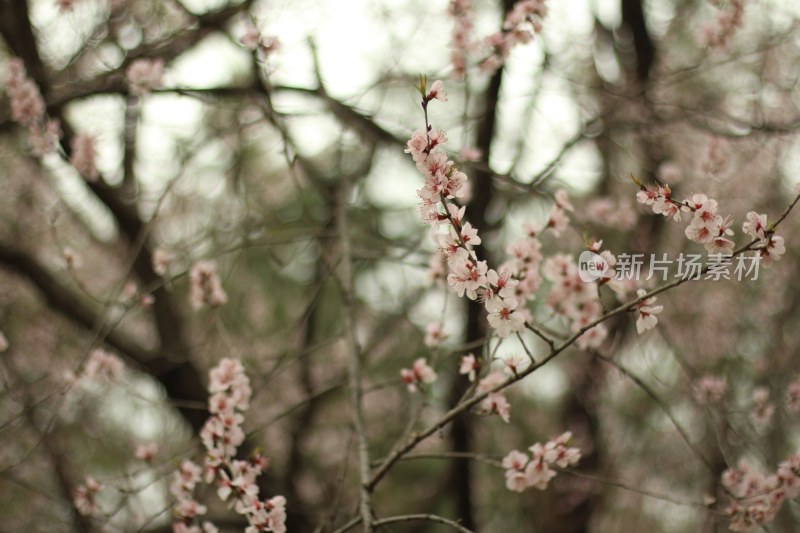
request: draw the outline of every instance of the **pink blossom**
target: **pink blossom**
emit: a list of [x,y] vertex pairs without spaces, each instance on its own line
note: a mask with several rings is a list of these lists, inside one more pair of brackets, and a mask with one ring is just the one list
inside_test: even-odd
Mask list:
[[786,250],[783,237],[775,235],[772,235],[764,246],[764,247],[760,249],[760,255],[762,264],[767,267],[771,266],[772,263],[779,260]]
[[444,83],[440,80],[436,80],[432,85],[429,92],[427,96],[427,100],[437,99],[444,102],[447,102],[447,93],[444,89]]
[[574,211],[574,206],[570,203],[567,191],[563,189],[558,189],[555,194],[555,201],[557,206],[561,209],[565,211]]
[[437,347],[443,339],[444,340],[447,336],[443,332],[441,323],[437,321],[429,324],[426,328],[425,345],[431,348]]
[[228,299],[226,292],[222,288],[219,276],[215,264],[209,261],[199,261],[193,265],[190,271],[191,293],[191,299],[192,305],[196,310],[206,306],[214,308],[226,304]]
[[150,442],[137,445],[134,456],[138,459],[148,462],[151,462],[157,453],[158,451],[158,444],[155,442]]
[[488,321],[500,337],[507,337],[510,333],[524,330],[525,323],[525,319],[523,315],[515,311],[518,305],[516,300],[512,298],[504,299],[497,297],[486,301],[485,305],[488,312]]
[[519,355],[511,355],[504,360],[504,372],[508,375],[513,377],[518,375],[521,370],[525,370],[521,367],[525,364],[525,360]]
[[483,290],[482,297],[484,300],[488,300],[498,295],[501,299],[513,299],[517,294],[517,287],[519,284],[519,280],[511,278],[512,274],[508,267],[502,266],[499,273],[492,269],[488,270],[486,275],[488,287]]
[[551,211],[546,224],[547,227],[552,229],[553,233],[558,236],[566,229],[569,223],[569,219],[566,215],[565,211],[556,205]]
[[767,220],[767,214],[759,214],[754,211],[749,211],[745,217],[745,221],[742,226],[742,231],[752,239],[766,239],[767,235],[766,233],[768,229]]
[[467,246],[474,245],[479,245],[481,242],[477,229],[473,228],[469,222],[465,222],[462,227],[461,232],[461,237],[463,244]]
[[[636,324],[637,333],[640,334],[650,329],[654,328],[658,321],[657,317],[655,315],[659,313],[663,310],[663,306],[659,305],[653,305],[657,299],[655,296],[642,301],[636,305],[639,315]],[[636,294],[640,297],[644,296],[647,292],[643,289],[639,289]]]
[[451,271],[448,277],[448,283],[452,290],[460,297],[465,295],[470,299],[475,300],[480,289],[486,288],[488,282],[486,276],[488,269],[485,261],[475,261],[473,257],[463,248],[459,248],[447,261]]
[[409,392],[414,392],[417,390],[417,386],[422,383],[427,384],[435,382],[437,378],[436,372],[429,366],[424,358],[417,358],[413,364],[411,369],[401,369],[401,379],[407,384]]
[[194,489],[197,483],[201,480],[202,472],[202,468],[193,462],[187,459],[182,462],[180,467],[173,477],[173,482],[171,492],[186,491],[190,491]]
[[[510,404],[501,392],[490,392],[486,398],[482,400],[480,406],[482,410],[488,413],[499,415],[507,424],[510,419]],[[477,389],[478,393],[488,392],[506,381],[502,373],[498,371],[494,371],[478,382]]]
[[580,458],[581,454],[579,449],[568,447],[572,436],[571,432],[566,432],[555,439],[551,440],[544,444],[536,443],[529,448],[531,454],[530,461],[527,455],[516,450],[511,451],[503,460],[502,465],[505,470],[506,486],[509,490],[520,492],[531,486],[543,491],[556,475],[556,471],[550,468],[552,464],[562,468],[576,465]]
[[525,471],[525,475],[527,479],[528,485],[536,488],[540,490],[545,490],[550,481],[556,476],[556,472],[549,468],[549,465],[541,458],[536,458],[529,463]]
[[652,206],[657,198],[659,197],[658,193],[654,190],[645,188],[637,192],[636,198],[638,202],[648,206]]
[[480,366],[475,357],[474,354],[469,354],[462,357],[460,366],[459,370],[459,374],[463,375],[467,375],[470,382],[474,381],[476,377],[476,373]]
[[529,460],[529,457],[525,454],[516,450],[512,450],[502,461],[502,466],[507,469],[521,471],[523,471]]
[[102,485],[90,476],[87,476],[83,484],[77,486],[73,494],[73,501],[75,508],[81,515],[88,516],[94,515],[97,511],[97,507],[95,499],[95,495],[101,490]]
[[685,230],[685,234],[688,239],[694,242],[702,244],[710,242],[713,238],[716,231],[714,226],[707,225],[698,219],[694,219]]
[[193,519],[199,515],[203,515],[207,513],[207,507],[192,499],[179,499],[173,509],[173,511],[178,518],[185,519]]
[[562,468],[566,468],[577,464],[582,454],[578,448],[568,446],[572,439],[572,432],[566,432],[553,440],[549,441],[545,444],[543,458],[547,463],[554,464]]
[[709,254],[732,255],[734,250],[735,244],[733,241],[722,236],[717,236],[704,245]]
[[428,138],[426,132],[422,129],[418,129],[413,133],[411,138],[407,143],[406,148],[403,152],[411,154],[414,161],[418,163],[422,160],[424,160],[424,153],[428,146]]

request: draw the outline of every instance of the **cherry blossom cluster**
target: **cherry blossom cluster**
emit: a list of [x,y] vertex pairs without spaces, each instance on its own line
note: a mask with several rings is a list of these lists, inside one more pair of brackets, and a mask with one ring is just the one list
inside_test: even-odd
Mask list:
[[436,381],[437,375],[433,368],[428,365],[425,358],[419,358],[414,361],[411,369],[401,369],[401,375],[402,381],[406,384],[410,392],[416,392],[419,386],[423,384],[430,384]]
[[[457,205],[453,200],[463,195],[467,178],[441,148],[447,141],[447,133],[434,129],[427,122],[427,108],[429,103],[435,99],[446,101],[446,94],[442,81],[435,81],[427,92],[424,77],[420,86],[423,108],[426,118],[426,128],[415,131],[408,143],[405,152],[410,154],[424,178],[424,186],[416,192],[421,200],[420,209],[422,221],[432,226],[434,237],[441,252],[446,258],[449,271],[447,281],[452,290],[460,297],[466,296],[470,299],[484,301],[491,325],[501,337],[508,336],[511,332],[524,330],[526,316],[517,310],[518,303],[514,296],[514,287],[519,283],[512,279],[509,272],[490,270],[485,261],[480,261],[472,247],[481,243],[477,229],[463,219],[465,208]],[[442,226],[447,231],[441,232]]]
[[503,294],[523,302],[533,300],[541,284],[542,280],[540,269],[543,257],[541,251],[541,244],[537,237],[537,231],[527,224],[522,227],[525,231],[525,236],[508,244],[505,250],[508,257],[499,269],[498,281],[503,280]]
[[754,240],[759,240],[759,247],[762,265],[767,266],[780,259],[785,252],[785,245],[783,237],[774,234],[774,231],[769,227],[766,214],[759,214],[753,211],[749,211],[745,217],[745,221],[742,226],[742,231]]
[[[498,415],[504,422],[509,423],[511,406],[502,391],[488,392],[507,381],[503,372],[494,369],[479,381],[476,390],[478,394],[489,393],[478,405],[478,410],[487,415]],[[472,354],[462,356],[459,370],[459,374],[467,376],[470,382],[474,382],[481,368],[481,362]],[[506,375],[517,376],[523,363],[521,357],[512,356],[505,360],[505,366],[504,371]]]
[[[542,270],[543,275],[552,285],[546,302],[555,314],[565,319],[573,332],[577,332],[601,316],[603,307],[597,297],[597,290],[594,284],[584,282],[580,277],[577,265],[571,256],[564,254],[557,254],[545,260]],[[607,330],[604,325],[599,324],[586,332],[577,339],[577,343],[581,349],[592,348],[597,348],[607,336]]]
[[507,14],[501,31],[488,35],[480,43],[476,42],[472,35],[474,28],[472,7],[470,0],[451,0],[448,11],[454,22],[451,38],[451,61],[454,76],[460,80],[467,72],[469,53],[476,49],[485,50],[483,59],[479,63],[480,71],[489,74],[494,73],[507,59],[512,49],[517,45],[531,42],[536,34],[542,32],[542,22],[547,14],[546,0],[518,0]]
[[531,456],[514,449],[502,460],[502,465],[505,470],[506,486],[510,491],[521,492],[530,487],[534,487],[540,490],[545,490],[549,482],[556,476],[557,472],[550,467],[554,465],[560,468],[565,468],[576,465],[580,459],[581,453],[578,448],[570,447],[572,436],[571,432],[566,432],[558,437],[549,441],[544,444],[536,443],[529,448]]
[[202,478],[202,467],[187,459],[182,462],[180,468],[174,473],[170,488],[170,492],[176,500],[173,509],[176,519],[173,523],[173,533],[216,533],[217,528],[209,522],[203,522],[202,525],[198,524],[198,517],[207,514],[207,507],[196,500],[194,496],[195,488]]
[[692,217],[690,223],[685,230],[685,234],[688,239],[704,246],[709,253],[728,255],[732,254],[735,243],[726,237],[733,235],[731,228],[732,220],[728,217],[724,218],[718,214],[718,204],[716,200],[710,199],[705,194],[695,194],[681,202],[673,199],[671,189],[666,185],[649,188],[639,182],[640,190],[637,194],[637,200],[641,203],[651,207],[654,213],[663,215],[666,219],[681,221],[681,212],[692,212]]
[[206,451],[205,463],[205,482],[210,483],[216,480],[218,496],[224,501],[232,500],[235,511],[245,516],[249,524],[246,533],[258,533],[263,532],[286,533],[285,497],[279,496],[263,501],[259,497],[259,487],[256,480],[269,463],[263,456],[257,455],[248,460],[236,459],[237,448],[245,441],[245,435],[241,426],[244,421],[243,413],[248,409],[252,392],[249,381],[240,362],[226,357],[210,372],[209,397],[210,417],[199,434]]
[[453,76],[458,79],[462,79],[465,75],[467,70],[469,52],[473,45],[472,40],[472,33],[474,29],[473,18],[473,12],[470,0],[451,0],[449,5],[448,12],[453,18],[454,24],[451,36],[451,63],[453,67]]
[[744,17],[745,4],[745,0],[708,0],[712,4],[721,10],[713,22],[703,27],[701,36],[703,41],[710,47],[720,48],[724,48],[728,43],[738,28],[742,26]]
[[141,96],[160,86],[162,82],[164,67],[164,63],[163,59],[137,59],[130,64],[126,71],[126,75],[130,93],[136,96]]
[[210,261],[198,261],[191,267],[190,274],[191,301],[194,309],[200,309],[206,306],[213,308],[219,307],[227,303],[228,298],[226,293],[222,287],[219,275],[217,271],[216,264]]
[[[504,422],[509,423],[511,406],[502,391],[495,391],[488,394],[480,403],[478,408],[486,414],[497,414]],[[505,382],[506,378],[501,371],[495,370],[479,381],[477,388],[477,393],[480,394],[486,393]],[[461,371],[463,371],[467,366],[462,359]]]
[[505,19],[502,31],[487,36],[483,42],[484,46],[489,49],[489,56],[480,63],[480,69],[486,73],[494,73],[507,59],[512,49],[517,45],[531,42],[536,34],[542,31],[542,21],[547,13],[547,8],[544,0],[521,0],[516,3]]
[[800,496],[800,455],[796,454],[791,456],[779,465],[775,474],[766,475],[754,469],[744,461],[740,461],[736,468],[729,469],[722,473],[721,483],[735,499],[729,506],[726,511],[730,519],[730,530],[740,532],[753,531],[772,521],[784,503]]
[[38,87],[34,81],[28,77],[23,61],[18,58],[11,58],[8,63],[8,77],[6,81],[6,89],[10,98],[12,120],[27,128],[28,138],[35,154],[40,157],[55,150],[62,133],[59,122],[55,120],[48,119],[44,100]]

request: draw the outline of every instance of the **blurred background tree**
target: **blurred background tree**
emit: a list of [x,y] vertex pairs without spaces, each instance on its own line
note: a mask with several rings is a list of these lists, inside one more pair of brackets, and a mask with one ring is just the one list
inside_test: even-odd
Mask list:
[[[542,235],[544,256],[581,251],[586,233],[615,253],[696,253],[677,226],[636,208],[631,177],[670,184],[676,198],[702,192],[718,200],[739,227],[749,209],[779,217],[796,193],[800,6],[790,0],[583,0],[550,3],[542,32],[490,73],[470,67],[462,79],[452,80],[451,42],[454,20],[447,2],[260,0],[0,0],[0,62],[6,87],[0,104],[0,328],[6,339],[0,388],[0,531],[168,531],[171,520],[169,478],[183,457],[202,457],[197,434],[207,417],[207,371],[225,356],[241,359],[254,387],[246,450],[261,449],[270,459],[261,492],[286,495],[289,532],[335,531],[359,514],[358,446],[348,391],[349,319],[360,351],[366,436],[374,468],[402,437],[432,425],[469,390],[458,370],[461,356],[471,352],[501,359],[525,354],[522,340],[540,357],[549,348],[531,333],[498,343],[487,326],[483,305],[462,301],[427,277],[434,247],[415,207],[422,180],[403,150],[410,133],[425,125],[414,86],[419,73],[446,80],[449,102],[431,108],[431,122],[449,132],[449,145],[471,180],[467,216],[484,238],[480,253],[494,265],[502,263],[507,243],[524,234],[523,223],[543,224],[557,188],[567,188],[576,207],[571,226],[560,238]],[[377,519],[409,512],[446,516],[472,531],[556,532],[609,531],[709,532],[728,530],[721,474],[741,460],[766,473],[798,449],[798,257],[794,215],[781,225],[788,253],[755,281],[694,282],[661,295],[664,312],[655,331],[638,337],[626,313],[608,321],[609,336],[600,350],[572,349],[510,390],[511,422],[464,412],[396,464],[373,490],[373,510]],[[546,491],[507,492],[499,463],[504,454],[569,430],[583,455],[578,468],[559,476]],[[11,82],[17,57],[62,130],[56,153],[37,155],[36,135],[14,116]],[[189,271],[204,259],[216,265],[227,302],[218,306],[192,306]],[[498,32],[515,1],[473,0],[475,36]],[[440,379],[416,394],[408,393],[399,372],[421,356],[433,364]],[[94,514],[85,516],[73,497],[89,475],[103,483]],[[224,532],[246,526],[208,491],[209,518]],[[769,527],[772,532],[795,532],[799,511],[790,500]],[[384,527],[389,531],[445,531],[449,526],[417,521]],[[560,329],[542,296],[531,304],[532,315],[555,330]],[[125,366],[96,369],[95,348],[117,353]],[[710,383],[709,376],[726,380],[721,400],[709,401]],[[79,164],[89,134],[97,173]],[[158,443],[153,458],[136,457],[137,445]],[[336,273],[347,266],[353,268],[352,292]],[[145,83],[163,67],[162,83]],[[442,340],[425,339],[438,326]],[[262,43],[251,51],[254,28]]]

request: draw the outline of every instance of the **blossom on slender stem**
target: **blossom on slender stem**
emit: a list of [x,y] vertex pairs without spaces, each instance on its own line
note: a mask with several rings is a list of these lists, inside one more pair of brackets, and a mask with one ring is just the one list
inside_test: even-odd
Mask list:
[[430,100],[437,99],[444,102],[447,102],[447,93],[444,89],[444,85],[441,80],[437,80],[432,84],[429,94],[428,92],[427,99]]
[[505,475],[507,488],[512,491],[521,492],[530,487],[534,487],[540,490],[546,489],[548,484],[558,473],[550,467],[554,465],[563,468],[576,465],[580,459],[581,453],[579,449],[574,447],[569,447],[572,437],[571,432],[567,432],[554,439],[549,440],[544,444],[536,443],[529,447],[531,454],[530,458],[525,454],[514,449],[502,460],[502,467],[506,469]]
[[[640,334],[647,330],[654,328],[658,321],[656,315],[660,313],[663,309],[663,306],[654,304],[657,299],[656,297],[651,297],[637,304],[635,308],[638,312],[638,317],[636,323],[637,334]],[[636,294],[640,297],[644,296],[647,292],[643,289],[639,289]]]
[[488,312],[488,322],[500,337],[507,337],[510,333],[524,330],[525,324],[525,317],[520,313],[515,311],[518,305],[516,300],[512,298],[504,299],[497,297],[486,301],[486,308]]
[[759,214],[754,211],[749,211],[745,217],[745,221],[742,225],[742,231],[752,239],[766,239],[768,230],[767,219],[767,214]]
[[721,476],[721,483],[733,500],[725,511],[730,520],[729,527],[731,531],[748,532],[764,526],[773,520],[785,502],[800,497],[800,455],[792,455],[786,460],[780,463],[775,473],[768,475],[758,471],[744,461],[740,461],[736,467],[725,470]]
[[[248,522],[246,532],[259,533],[265,532],[286,533],[285,499],[279,495],[265,501],[260,500],[257,478],[268,465],[268,461],[261,455],[256,455],[246,460],[236,459],[237,449],[246,440],[242,425],[252,392],[248,378],[241,363],[237,359],[225,358],[209,372],[209,411],[211,415],[201,430],[200,435],[206,453],[204,462],[206,483],[216,482],[218,495],[223,501],[232,500],[232,505],[236,512],[245,516]],[[202,469],[190,461],[184,461],[180,471],[175,474],[170,490],[177,500],[173,509],[179,520],[173,525],[173,531],[198,531],[195,517],[206,512],[206,507],[193,499],[192,492],[201,478]],[[213,525],[204,525],[203,531],[214,531]]]
[[786,251],[783,236],[772,235],[764,246],[760,250],[761,263],[765,266],[769,266],[780,259]]
[[[497,414],[501,419],[507,423],[510,421],[510,404],[502,392],[491,392],[480,404],[480,408],[485,412],[491,414]],[[487,392],[506,381],[502,372],[495,370],[479,381],[477,388],[478,393],[482,393]]]

